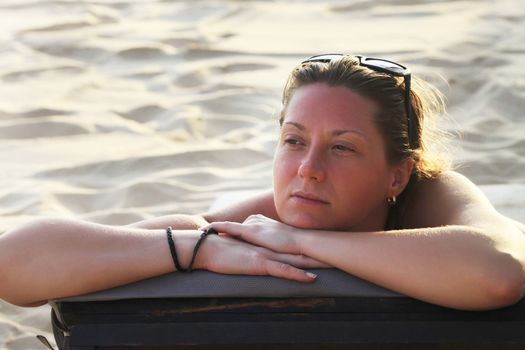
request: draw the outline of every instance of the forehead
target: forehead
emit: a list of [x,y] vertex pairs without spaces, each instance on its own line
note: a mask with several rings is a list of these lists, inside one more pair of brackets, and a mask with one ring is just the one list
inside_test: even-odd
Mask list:
[[351,89],[341,86],[332,86],[322,83],[316,83],[300,87],[294,93],[287,107],[285,115],[284,121],[294,121],[303,123],[342,129],[347,128],[359,128],[369,132],[376,132],[375,127],[373,124],[373,117],[377,110],[376,104],[369,99],[362,96]]

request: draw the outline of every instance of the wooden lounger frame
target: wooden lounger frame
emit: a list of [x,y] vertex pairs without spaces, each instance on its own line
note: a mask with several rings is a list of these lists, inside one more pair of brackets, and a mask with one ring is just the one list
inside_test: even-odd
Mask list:
[[469,312],[446,309],[407,298],[264,298],[208,299],[148,299],[84,302],[55,302],[53,306],[56,338],[63,340],[62,349],[83,350],[126,346],[136,349],[158,346],[217,345],[232,345],[243,346],[254,344],[273,346],[280,345],[299,345],[312,348],[321,344],[323,348],[365,344],[377,348],[386,345],[439,345],[446,347],[509,349],[525,349],[525,302],[508,308],[482,312]]

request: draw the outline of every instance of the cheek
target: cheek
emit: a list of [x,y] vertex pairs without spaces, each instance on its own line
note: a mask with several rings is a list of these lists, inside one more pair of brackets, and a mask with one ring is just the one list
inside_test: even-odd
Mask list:
[[279,189],[283,187],[288,181],[291,166],[289,161],[283,157],[282,152],[277,151],[274,157],[273,166],[273,179],[274,189]]
[[294,161],[290,157],[286,156],[281,152],[277,151],[274,157],[273,168],[273,188],[275,204],[278,206],[286,195],[286,191],[289,186],[293,180],[295,173],[295,168]]
[[381,167],[373,166],[361,166],[341,167],[337,167],[332,170],[331,182],[333,186],[334,191],[341,201],[346,203],[351,202],[354,206],[356,202],[365,203],[374,202],[379,198],[381,198],[386,191],[385,181],[386,175],[384,171]]

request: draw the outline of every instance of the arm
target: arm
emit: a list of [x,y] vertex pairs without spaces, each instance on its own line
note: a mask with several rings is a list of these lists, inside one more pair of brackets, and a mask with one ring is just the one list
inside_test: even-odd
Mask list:
[[461,309],[480,310],[507,306],[521,299],[523,286],[523,260],[506,249],[497,248],[497,241],[484,232],[465,226],[446,226],[440,227],[383,232],[371,232],[348,234],[329,232],[307,232],[300,237],[299,249],[303,254],[320,260],[374,283],[415,298],[444,306]]
[[149,219],[127,225],[125,227],[139,228],[146,229],[165,229],[169,226],[175,229],[187,229],[189,230],[194,229],[194,230],[204,226],[208,224],[205,218],[201,215],[195,215],[176,214],[172,215],[168,215]]
[[[16,228],[0,236],[0,298],[20,306],[35,306],[43,304],[49,299],[78,295],[112,287],[174,271],[166,236],[165,227],[171,224],[179,228],[195,228],[205,221],[197,216],[175,215],[146,221],[127,227],[118,227],[64,219],[38,219]],[[309,283],[315,278],[292,266],[312,267],[320,264],[304,257],[287,254],[280,254],[226,237],[209,236],[202,246],[195,263],[195,268],[224,273],[270,275]],[[188,266],[195,245],[200,234],[199,230],[174,231],[177,252],[182,266]],[[230,217],[245,215],[234,210],[226,210]],[[163,227],[160,229],[146,229],[138,227]]]
[[[482,309],[502,307],[516,302],[522,298],[525,285],[525,236],[513,222],[499,214],[476,186],[462,175],[454,172],[447,172],[438,179],[422,183],[409,202],[404,220],[406,230],[356,234],[349,237],[348,246],[355,264],[352,268],[358,274],[371,281],[422,300],[450,307],[466,309]],[[343,269],[348,268],[348,263],[343,263]]]
[[250,242],[283,252],[303,254],[395,291],[429,302],[453,308],[477,310],[501,307],[514,303],[522,298],[524,289],[525,247],[524,235],[517,226],[497,213],[471,182],[456,173],[448,173],[438,180],[424,185],[408,210],[410,217],[406,222],[412,228],[396,231],[364,232],[332,232],[300,230],[260,217],[249,218],[244,225],[228,223],[214,223],[214,227]]
[[[21,306],[43,304],[49,299],[75,295],[112,287],[149,277],[169,272],[174,270],[164,230],[146,230],[115,227],[85,222],[59,219],[38,219],[0,235],[0,298]],[[197,236],[188,234],[178,240],[181,253],[181,260],[188,261],[188,253]]]

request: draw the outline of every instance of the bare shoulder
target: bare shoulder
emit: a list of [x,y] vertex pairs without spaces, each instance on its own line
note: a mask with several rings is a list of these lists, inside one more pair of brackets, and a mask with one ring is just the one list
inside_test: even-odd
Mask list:
[[433,179],[420,181],[414,187],[407,199],[405,214],[403,218],[406,227],[431,227],[447,225],[469,225],[479,227],[502,225],[507,226],[509,224],[523,232],[523,225],[505,217],[499,214],[490,202],[477,186],[464,176],[454,171],[448,171]]
[[278,218],[274,203],[272,190],[268,190],[254,195],[240,201],[233,203],[214,211],[201,214],[207,222],[227,221],[238,222],[243,222],[248,216],[256,214],[261,214],[267,217],[278,220]]

